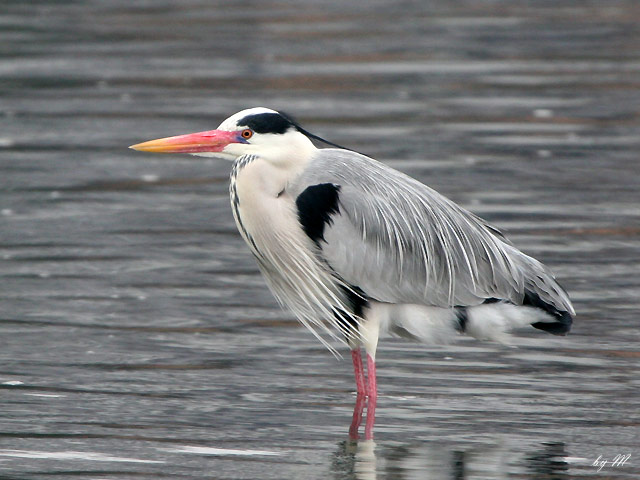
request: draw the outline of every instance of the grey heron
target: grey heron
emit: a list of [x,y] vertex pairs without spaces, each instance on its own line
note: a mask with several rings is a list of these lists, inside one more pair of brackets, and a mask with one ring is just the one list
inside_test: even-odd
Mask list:
[[[569,297],[546,266],[517,249],[497,229],[420,182],[380,162],[317,137],[282,112],[260,107],[235,113],[214,130],[159,139],[133,145],[133,149],[150,152],[177,153],[217,157],[233,161],[230,186],[231,205],[238,230],[250,248],[269,287],[280,304],[288,308],[331,351],[333,340],[344,341],[351,349],[358,399],[368,397],[367,434],[370,438],[377,393],[375,357],[380,334],[391,334],[431,343],[444,343],[464,333],[479,339],[506,341],[510,329],[527,325],[558,336],[569,332],[574,311]],[[320,140],[334,148],[317,148],[311,140]],[[365,377],[361,346],[366,351],[367,377]]]

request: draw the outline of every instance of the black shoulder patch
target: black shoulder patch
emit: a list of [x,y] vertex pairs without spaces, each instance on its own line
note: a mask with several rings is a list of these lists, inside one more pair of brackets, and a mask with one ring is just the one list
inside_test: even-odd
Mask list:
[[278,113],[262,113],[249,115],[237,121],[237,126],[246,126],[255,132],[259,134],[271,133],[276,134],[283,134],[291,127],[295,127],[293,123],[287,118]]
[[541,299],[539,295],[529,290],[525,290],[525,294],[522,305],[534,307],[543,310],[556,318],[557,322],[537,322],[532,324],[533,327],[555,335],[564,335],[569,332],[572,324],[572,318],[569,312],[560,310],[553,305],[548,303]]
[[319,245],[320,240],[325,241],[324,236],[325,225],[331,223],[331,215],[339,213],[339,196],[340,186],[330,183],[308,186],[296,199],[296,203],[300,223],[307,236]]

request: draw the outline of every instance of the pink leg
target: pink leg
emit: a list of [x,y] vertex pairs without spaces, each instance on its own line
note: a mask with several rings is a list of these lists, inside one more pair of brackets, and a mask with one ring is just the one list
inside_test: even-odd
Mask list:
[[351,350],[352,357],[357,390],[357,395],[366,395],[367,393],[364,372],[363,364],[361,355],[359,347],[355,349]]
[[375,422],[375,413],[377,401],[377,386],[376,369],[375,360],[367,353],[367,377],[365,382],[364,370],[360,348],[351,350],[357,389],[357,397],[351,425],[349,429],[349,437],[353,440],[358,439],[358,432],[362,419],[365,402],[367,402],[367,416],[365,426],[365,439],[369,440],[373,439],[373,429]]
[[377,389],[376,368],[375,361],[370,354],[367,354],[367,365],[368,383],[368,387],[367,392],[369,396],[377,398]]
[[377,388],[376,369],[375,360],[367,353],[368,394],[367,415],[365,427],[365,440],[373,440],[373,429],[375,422],[375,412],[377,401]]
[[361,424],[366,398],[366,384],[362,359],[360,348],[356,348],[351,351],[357,390],[357,396],[356,403],[354,407],[352,422],[349,431],[349,438],[353,440],[358,440],[358,430]]
[[362,417],[366,399],[365,395],[358,394],[354,408],[352,422],[349,429],[349,436],[350,440],[356,440],[359,438],[358,431],[362,421]]

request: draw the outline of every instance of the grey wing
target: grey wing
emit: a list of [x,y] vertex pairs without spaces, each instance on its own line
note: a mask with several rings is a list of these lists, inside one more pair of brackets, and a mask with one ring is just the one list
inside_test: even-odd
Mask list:
[[338,149],[324,149],[318,151],[311,163],[291,188],[295,196],[303,194],[307,188],[320,185],[334,185],[338,194],[338,205],[324,219],[322,235],[316,239],[322,257],[345,282],[358,287],[371,298],[390,303],[414,303],[444,307],[476,305],[490,299],[507,300],[517,305],[539,300],[561,311],[573,312],[569,298],[546,267],[536,260],[524,254],[507,242],[497,230],[430,188],[406,175],[360,154]]

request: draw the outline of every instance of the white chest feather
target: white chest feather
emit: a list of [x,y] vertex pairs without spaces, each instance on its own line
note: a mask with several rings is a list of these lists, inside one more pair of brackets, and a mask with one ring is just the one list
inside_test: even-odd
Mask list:
[[235,166],[232,174],[231,199],[234,216],[240,232],[254,254],[270,289],[281,304],[286,305],[304,325],[312,331],[324,344],[329,346],[319,335],[318,330],[341,340],[336,331],[329,328],[325,322],[335,325],[334,315],[348,310],[344,300],[344,287],[327,265],[319,258],[317,247],[304,232],[299,221],[295,199],[286,191],[287,179],[278,169],[259,158],[252,158]]
[[231,197],[234,216],[239,230],[257,257],[265,259],[269,251],[278,249],[278,237],[283,235],[290,236],[296,234],[297,220],[294,201],[286,194],[285,189],[286,182],[273,166],[259,158],[251,157],[243,164],[239,164],[233,172],[231,190]]

